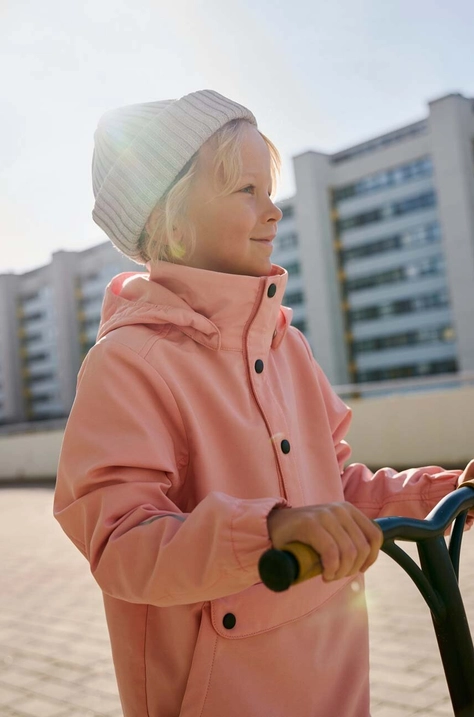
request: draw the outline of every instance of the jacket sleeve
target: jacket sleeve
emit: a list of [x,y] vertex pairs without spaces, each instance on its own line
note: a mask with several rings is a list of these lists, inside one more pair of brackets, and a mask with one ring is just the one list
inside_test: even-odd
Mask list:
[[169,495],[178,495],[184,483],[188,456],[188,449],[179,410],[167,385],[147,361],[125,345],[106,339],[91,350],[79,373],[76,397],[66,428],[59,462],[53,512],[66,533],[88,560],[94,577],[105,593],[126,601],[164,606],[206,601],[238,592],[260,581],[257,566],[260,555],[271,546],[266,519],[272,508],[288,506],[283,498],[240,499],[218,492],[210,492],[190,513],[182,512]]
[[353,504],[371,519],[388,516],[404,516],[422,519],[430,512],[441,499],[456,488],[461,470],[446,470],[438,466],[432,466],[413,468],[398,472],[390,467],[382,467],[374,473],[363,464],[355,463],[345,466],[351,455],[351,448],[345,440],[351,421],[352,411],[336,394],[319,365],[313,359],[327,412],[340,471],[345,499]]

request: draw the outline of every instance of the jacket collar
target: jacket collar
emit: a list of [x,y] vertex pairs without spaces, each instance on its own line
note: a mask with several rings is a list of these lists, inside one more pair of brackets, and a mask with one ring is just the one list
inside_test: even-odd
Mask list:
[[291,319],[292,310],[281,306],[281,302],[287,283],[288,275],[285,269],[273,264],[270,276],[256,277],[228,274],[198,269],[161,261],[147,266],[149,274],[137,273],[126,273],[116,276],[107,287],[103,308],[99,339],[114,328],[135,323],[162,324],[173,324],[192,339],[213,349],[243,350],[246,341],[250,341],[262,351],[277,347],[283,338]]

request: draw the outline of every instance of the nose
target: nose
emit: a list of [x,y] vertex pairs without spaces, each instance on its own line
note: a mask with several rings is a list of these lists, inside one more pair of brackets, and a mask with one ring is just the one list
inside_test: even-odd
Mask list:
[[271,197],[268,197],[269,206],[268,210],[268,221],[279,222],[284,214],[282,212],[279,208],[272,200]]

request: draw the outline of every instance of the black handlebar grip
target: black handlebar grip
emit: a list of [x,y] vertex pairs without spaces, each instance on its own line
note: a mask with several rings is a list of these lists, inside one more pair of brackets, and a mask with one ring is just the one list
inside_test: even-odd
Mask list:
[[271,590],[277,592],[285,591],[292,585],[296,584],[322,573],[323,568],[318,555],[310,546],[299,542],[292,542],[285,545],[282,550],[272,549],[265,552],[260,558],[258,567],[262,582]]
[[298,577],[300,571],[298,561],[291,552],[281,550],[271,549],[264,552],[260,559],[258,567],[262,582],[271,590],[275,592],[279,592],[287,590],[294,582]]

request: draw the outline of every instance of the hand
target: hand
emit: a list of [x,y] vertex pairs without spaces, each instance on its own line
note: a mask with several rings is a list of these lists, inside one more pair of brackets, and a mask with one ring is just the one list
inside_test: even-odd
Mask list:
[[[458,488],[465,484],[469,484],[474,486],[474,460],[471,460],[463,472],[459,477],[458,482]],[[467,513],[470,518],[474,518],[474,508]]]
[[344,502],[291,508],[273,509],[267,519],[269,535],[274,548],[281,549],[287,542],[298,541],[310,545],[319,554],[323,568],[322,578],[326,582],[355,575],[359,572],[364,572],[375,562],[383,541],[383,535],[379,527],[352,504]]

